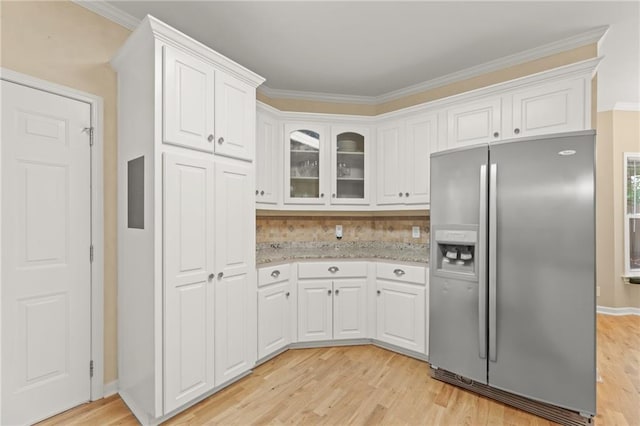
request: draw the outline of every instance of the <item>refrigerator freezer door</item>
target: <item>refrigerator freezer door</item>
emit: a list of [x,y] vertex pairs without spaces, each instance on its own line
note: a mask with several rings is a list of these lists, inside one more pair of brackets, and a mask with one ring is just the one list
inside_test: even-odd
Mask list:
[[493,145],[490,150],[490,162],[497,165],[495,185],[489,185],[496,195],[496,228],[490,230],[490,241],[495,237],[495,294],[490,294],[489,316],[495,315],[495,352],[490,343],[489,384],[503,390],[587,414],[595,414],[595,253],[594,190],[594,134],[576,134]]
[[[431,255],[430,280],[429,360],[432,365],[486,384],[486,291],[478,292],[485,284],[486,270],[486,224],[479,223],[486,220],[486,202],[480,202],[481,194],[486,195],[486,179],[481,177],[481,169],[485,175],[489,149],[485,146],[465,150],[436,154],[431,157]],[[477,273],[467,274],[461,273],[459,278],[452,272],[438,273],[434,266],[437,262],[439,246],[436,242],[436,234],[445,236],[450,229],[477,229],[477,247],[472,260],[478,264]],[[457,231],[450,234],[476,235],[475,230],[468,233]],[[440,259],[447,259],[446,252],[441,254]],[[460,261],[471,262],[460,257]]]

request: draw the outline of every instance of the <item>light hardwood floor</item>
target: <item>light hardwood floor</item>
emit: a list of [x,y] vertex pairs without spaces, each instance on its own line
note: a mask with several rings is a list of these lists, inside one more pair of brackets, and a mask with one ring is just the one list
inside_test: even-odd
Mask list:
[[[169,420],[166,425],[235,424],[342,424],[393,425],[402,424],[447,425],[550,425],[548,421],[430,378],[427,364],[374,346],[356,346],[291,350],[256,368],[251,375]],[[597,324],[598,348],[598,372],[601,379],[597,385],[597,425],[640,425],[640,316],[617,317],[598,315]],[[123,425],[136,424],[135,419],[118,395],[81,406],[45,421],[42,425]]]

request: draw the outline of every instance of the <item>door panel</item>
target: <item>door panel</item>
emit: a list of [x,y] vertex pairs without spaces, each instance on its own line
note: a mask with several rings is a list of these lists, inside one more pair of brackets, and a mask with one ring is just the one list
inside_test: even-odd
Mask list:
[[213,162],[173,155],[164,154],[164,198],[163,202],[164,224],[164,298],[165,310],[164,317],[165,349],[164,372],[165,381],[164,392],[164,408],[167,413],[212,388],[214,384],[213,355],[213,321],[214,293],[213,284],[209,279],[209,274],[213,272],[213,243],[214,239],[213,208]]
[[378,280],[377,288],[380,292],[377,297],[377,336],[378,340],[399,346],[417,352],[424,352],[425,348],[425,289],[421,286],[416,286],[383,280]]
[[377,136],[377,162],[376,175],[377,195],[376,204],[402,204],[404,199],[400,194],[403,194],[404,176],[404,171],[402,145],[404,137],[404,128],[401,123],[395,123],[380,127],[379,126]]
[[495,133],[500,131],[501,125],[501,97],[495,97],[452,108],[447,111],[448,129],[448,148],[455,148],[482,143],[487,143],[500,138],[499,132],[496,137]]
[[216,76],[216,129],[215,154],[251,161],[254,157],[255,127],[255,89],[231,76],[218,72]]
[[282,183],[282,176],[281,155],[282,157],[281,143],[276,121],[262,114],[259,113],[257,127],[256,150],[256,202],[260,203],[277,204]]
[[338,339],[361,338],[367,337],[366,326],[367,313],[366,310],[366,279],[352,279],[348,280],[333,280],[334,289],[333,312],[333,338]]
[[307,341],[326,340],[332,339],[333,324],[332,311],[332,284],[330,280],[301,280],[298,284],[298,341],[303,342]]
[[213,153],[215,95],[214,78],[215,69],[211,65],[171,47],[163,46],[163,136],[164,142]]
[[258,345],[258,357],[262,358],[284,347],[290,343],[290,337],[291,323],[290,286],[289,282],[284,282],[260,289],[258,293],[258,334],[259,338]]
[[409,195],[403,200],[407,204],[424,204],[429,203],[430,199],[429,195],[430,187],[430,153],[437,151],[437,115],[429,115],[407,121],[407,145],[405,161],[407,174],[406,183],[407,190]]
[[[581,412],[595,414],[595,335],[594,164],[594,135],[555,137],[496,145],[491,148],[491,162],[497,165],[496,306],[497,329],[494,334],[497,340],[497,352],[490,354],[496,360],[489,363],[489,383],[495,387]],[[573,149],[576,154],[564,156],[557,153]]]
[[90,126],[90,106],[85,103],[7,82],[2,80],[2,245],[2,393],[2,424],[22,424],[35,422],[89,400],[90,396],[90,292],[91,284],[89,251],[90,243],[90,153],[89,136],[83,129]]
[[[481,357],[481,346],[486,345],[486,327],[480,330],[482,318],[486,323],[486,298],[480,299],[479,281],[452,275],[438,275],[438,245],[435,239],[436,230],[446,230],[461,225],[474,227],[480,225],[480,180],[481,166],[486,166],[488,158],[487,146],[458,151],[431,156],[431,218],[431,258],[429,272],[429,304],[430,325],[429,334],[430,362],[435,366],[481,382],[486,383],[486,357]],[[486,246],[479,245],[475,256],[479,266],[486,263]],[[482,226],[478,226],[478,231],[482,232]],[[484,309],[479,309],[482,302]]]

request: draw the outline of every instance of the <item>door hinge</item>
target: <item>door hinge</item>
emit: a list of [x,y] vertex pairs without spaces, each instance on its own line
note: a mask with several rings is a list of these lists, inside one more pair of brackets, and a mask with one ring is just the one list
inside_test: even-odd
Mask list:
[[90,377],[92,378],[94,374],[94,362],[92,359],[90,362]]
[[90,245],[90,262],[92,263],[94,259],[94,249],[93,245]]
[[89,135],[89,138],[90,146],[93,146],[94,142],[94,128],[92,127],[87,127],[81,130]]

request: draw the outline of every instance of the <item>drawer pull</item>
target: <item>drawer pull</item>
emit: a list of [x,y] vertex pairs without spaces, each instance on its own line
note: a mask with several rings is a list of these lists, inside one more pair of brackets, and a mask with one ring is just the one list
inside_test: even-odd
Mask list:
[[280,274],[280,271],[278,270],[274,270],[270,275],[274,278],[278,278]]
[[339,268],[335,266],[332,266],[328,268],[328,271],[332,273],[335,273],[339,271]]
[[405,275],[405,271],[401,269],[395,269],[393,272],[394,274],[398,276],[402,276]]

